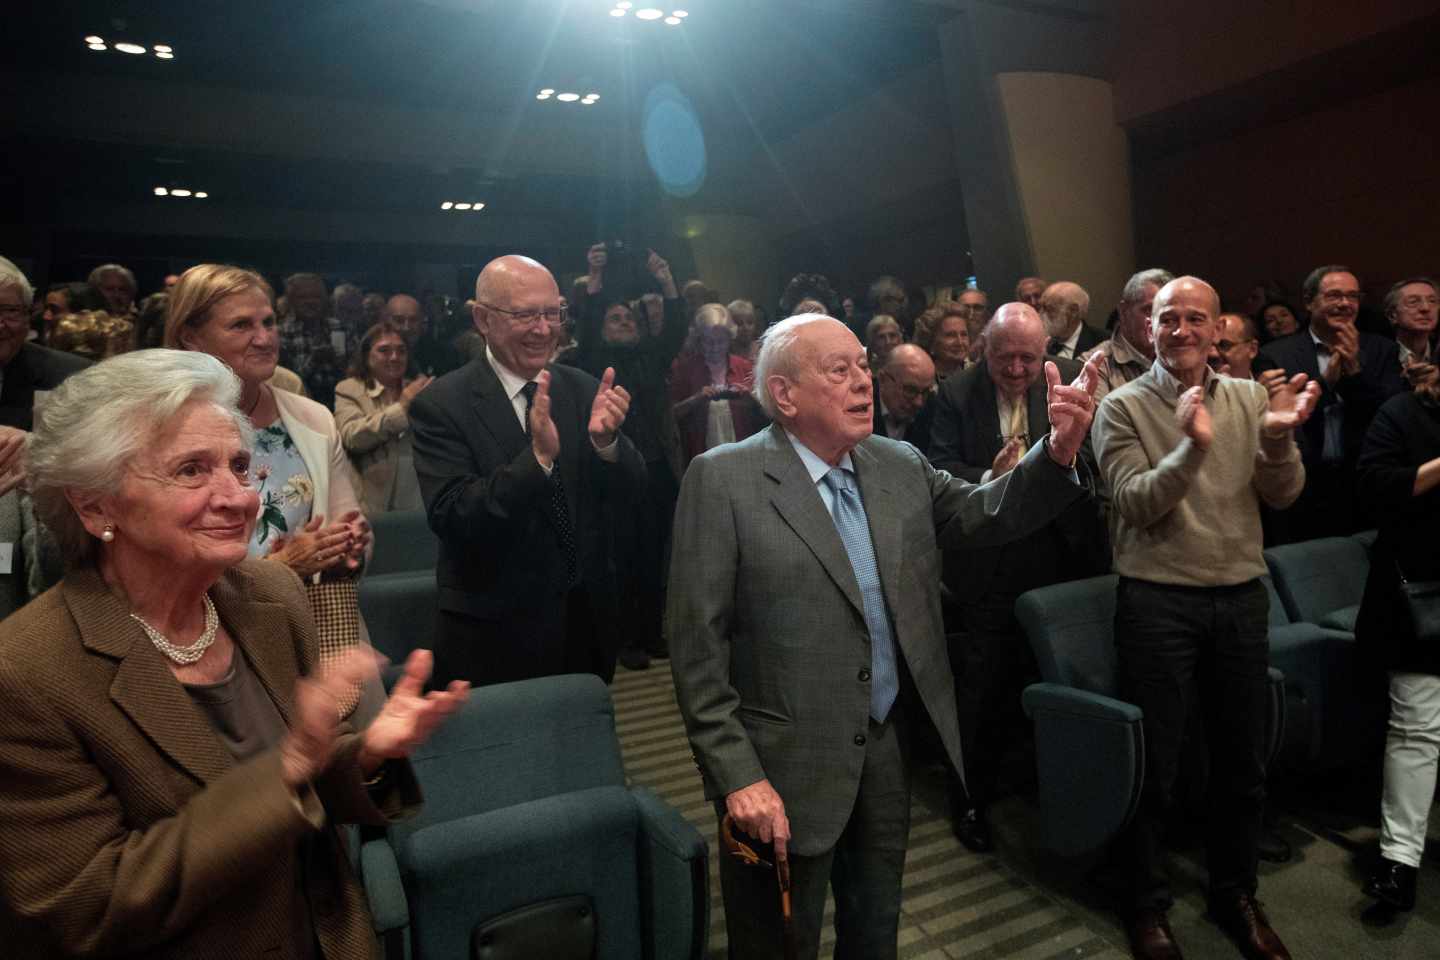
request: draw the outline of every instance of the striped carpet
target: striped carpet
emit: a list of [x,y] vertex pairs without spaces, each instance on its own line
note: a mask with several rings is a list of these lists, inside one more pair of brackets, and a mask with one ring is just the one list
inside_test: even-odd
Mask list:
[[[1113,933],[1088,927],[1085,919],[1025,881],[993,857],[970,854],[954,839],[940,804],[926,801],[918,792],[912,810],[912,829],[906,866],[900,935],[900,957],[915,960],[970,958],[1033,960],[1096,958],[1122,960],[1129,952],[1112,941]],[[711,805],[703,799],[700,777],[692,763],[667,664],[663,660],[647,671],[618,671],[612,688],[627,778],[633,783],[651,788],[680,811],[710,843],[712,916],[709,957],[724,960],[727,945],[715,857],[716,823]],[[833,946],[833,928],[828,928],[821,955],[828,957]],[[827,923],[833,915],[833,902],[827,905]]]

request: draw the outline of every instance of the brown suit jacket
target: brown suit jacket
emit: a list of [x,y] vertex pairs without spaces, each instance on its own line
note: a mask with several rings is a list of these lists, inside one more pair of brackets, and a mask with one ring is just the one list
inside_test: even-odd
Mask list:
[[[121,601],[93,570],[78,571],[0,624],[0,873],[0,938],[5,956],[27,958],[86,956],[217,958],[297,957],[296,933],[307,905],[326,959],[378,957],[368,909],[334,823],[381,823],[412,812],[420,797],[409,764],[392,764],[385,789],[366,791],[356,762],[360,737],[345,730],[331,765],[304,808],[282,784],[278,748],[237,765]],[[295,680],[311,670],[317,657],[313,616],[297,577],[277,562],[247,560],[226,573],[210,591],[222,622],[289,723]]]

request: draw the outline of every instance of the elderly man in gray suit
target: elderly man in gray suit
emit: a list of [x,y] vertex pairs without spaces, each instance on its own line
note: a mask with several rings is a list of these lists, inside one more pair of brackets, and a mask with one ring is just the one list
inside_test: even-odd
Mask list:
[[[667,620],[677,696],[708,796],[744,830],[788,861],[792,880],[793,930],[802,957],[817,955],[827,884],[834,885],[838,958],[882,958],[896,955],[901,882],[909,825],[909,733],[917,724],[932,723],[956,772],[962,769],[953,682],[942,630],[938,548],[1004,543],[1036,531],[1085,494],[1072,467],[1093,416],[1094,367],[1088,364],[1071,386],[1063,386],[1054,364],[1046,364],[1051,430],[1005,477],[977,486],[935,470],[911,445],[872,434],[872,384],[864,347],[842,323],[818,314],[790,318],[765,333],[756,366],[755,395],[775,424],[744,442],[720,446],[693,461],[683,481],[675,527]],[[721,876],[732,957],[781,956],[782,928],[774,878],[722,856]],[[1026,304],[1008,304],[1000,311],[1032,311]]]

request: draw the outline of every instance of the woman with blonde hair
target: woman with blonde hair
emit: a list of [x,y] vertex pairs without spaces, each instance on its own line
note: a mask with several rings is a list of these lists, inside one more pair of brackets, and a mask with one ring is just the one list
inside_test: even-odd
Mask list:
[[411,403],[434,379],[423,374],[406,381],[405,376],[410,357],[407,338],[398,326],[386,320],[371,326],[361,339],[347,378],[336,386],[335,420],[343,443],[360,478],[363,507],[369,515],[387,511],[424,509],[414,467],[408,413]]
[[762,426],[762,419],[750,394],[753,378],[753,365],[748,358],[730,353],[738,330],[726,307],[718,303],[708,303],[698,309],[692,323],[691,337],[693,348],[682,353],[672,366],[670,391],[674,417],[681,434],[685,463],[714,446],[747,438]]
[[[238,406],[256,431],[250,470],[260,502],[248,549],[251,556],[283,563],[301,577],[314,607],[323,656],[333,656],[368,639],[358,608],[356,581],[371,548],[372,535],[352,486],[349,461],[330,411],[314,401],[269,385],[278,363],[278,333],[270,286],[259,274],[234,266],[202,263],[184,272],[172,292],[164,339],[166,347],[209,353],[227,365],[241,381]],[[380,693],[378,675],[360,691],[360,719],[372,714]],[[354,708],[356,699],[347,699],[346,707]]]

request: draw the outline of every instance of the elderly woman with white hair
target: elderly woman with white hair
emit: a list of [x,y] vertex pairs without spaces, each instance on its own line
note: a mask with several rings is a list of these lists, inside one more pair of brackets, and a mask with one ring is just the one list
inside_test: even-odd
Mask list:
[[738,330],[726,307],[718,303],[708,303],[698,309],[692,323],[692,349],[683,352],[674,362],[671,372],[670,393],[675,421],[680,431],[685,462],[718,445],[744,439],[763,427],[763,420],[750,393],[753,382],[753,365],[749,359],[732,353],[731,349]]
[[107,311],[114,316],[127,318],[135,313],[135,302],[138,291],[138,286],[133,272],[121,264],[111,263],[96,267],[88,276],[88,284],[105,302]]
[[361,733],[340,718],[336,701],[361,673],[353,658],[320,670],[314,621],[299,580],[287,567],[246,557],[259,503],[250,476],[252,425],[236,408],[242,385],[221,362],[203,353],[151,349],[113,358],[67,380],[39,412],[28,447],[29,477],[38,511],[65,551],[67,572],[62,583],[0,624],[0,815],[0,937],[27,957],[379,957],[370,917],[336,823],[386,824],[413,811],[420,798],[407,758],[464,699],[466,685],[424,694],[431,654],[417,650],[375,720]]

